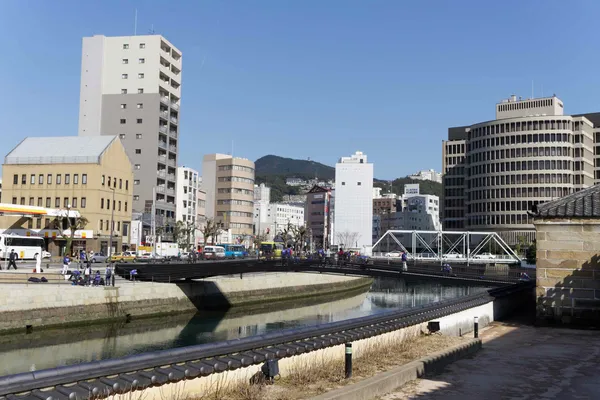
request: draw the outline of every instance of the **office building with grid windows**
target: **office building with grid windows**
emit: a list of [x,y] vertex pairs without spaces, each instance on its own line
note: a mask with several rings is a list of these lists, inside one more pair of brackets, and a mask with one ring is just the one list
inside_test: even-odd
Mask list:
[[594,136],[597,130],[600,137],[600,126],[596,130],[594,114],[565,115],[563,102],[555,96],[544,98],[520,99],[512,96],[496,105],[496,119],[468,126],[450,128],[442,147],[443,178],[443,230],[495,231],[500,233],[509,244],[516,244],[520,235],[532,241],[535,235],[532,217],[528,213],[534,206],[572,193],[593,185],[598,174],[594,158]]

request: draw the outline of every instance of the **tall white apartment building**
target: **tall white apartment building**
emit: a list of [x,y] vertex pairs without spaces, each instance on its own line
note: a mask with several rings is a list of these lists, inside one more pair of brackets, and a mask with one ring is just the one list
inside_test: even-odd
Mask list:
[[[350,157],[342,157],[336,165],[335,170],[335,209],[334,220],[335,232],[333,236],[333,244],[342,244],[348,247],[356,247],[369,254],[372,246],[373,200],[373,164],[367,162],[367,155],[358,151]],[[354,243],[342,243],[348,236],[352,237]]]
[[422,170],[408,176],[408,178],[416,180],[428,180],[440,183],[442,183],[442,174],[437,172],[433,169],[428,169],[430,170]]
[[133,212],[147,212],[151,207],[155,187],[156,224],[163,227],[166,232],[172,231],[176,215],[176,172],[179,144],[179,113],[181,90],[182,52],[161,35],[149,35],[110,37],[97,35],[83,38],[81,74],[79,122],[78,136],[109,135],[119,136],[132,162],[134,170]]
[[198,212],[197,208],[198,190],[200,183],[199,175],[197,171],[188,167],[183,166],[177,168],[177,189],[176,194],[177,198],[176,217],[176,221],[182,221],[191,225],[195,225],[196,223]]

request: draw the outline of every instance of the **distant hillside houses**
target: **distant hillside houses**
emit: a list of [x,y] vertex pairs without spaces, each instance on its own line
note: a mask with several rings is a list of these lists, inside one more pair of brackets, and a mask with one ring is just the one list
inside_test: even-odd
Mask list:
[[408,178],[415,180],[428,180],[440,183],[442,183],[442,174],[437,172],[433,169],[429,169],[431,170],[422,170],[408,176]]
[[300,178],[294,177],[290,177],[286,179],[286,183],[288,186],[299,187],[307,191],[311,189],[315,185],[326,187],[333,187],[336,183],[332,180],[327,181],[316,179],[310,179],[308,180]]

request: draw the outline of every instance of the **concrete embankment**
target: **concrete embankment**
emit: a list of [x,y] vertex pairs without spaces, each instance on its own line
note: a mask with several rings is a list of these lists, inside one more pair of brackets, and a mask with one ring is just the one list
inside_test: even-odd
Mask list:
[[372,284],[372,279],[319,274],[295,273],[261,273],[238,276],[227,276],[177,284],[141,282],[124,282],[116,287],[83,287],[47,284],[12,284],[0,285],[0,331],[19,330],[28,326],[37,327],[46,327],[64,324],[79,324],[174,313],[205,309],[228,309],[233,307],[290,300],[345,292],[362,288],[366,289]]

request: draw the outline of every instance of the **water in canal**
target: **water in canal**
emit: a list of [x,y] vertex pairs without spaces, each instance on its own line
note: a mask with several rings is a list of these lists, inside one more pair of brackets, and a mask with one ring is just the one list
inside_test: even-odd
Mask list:
[[394,309],[408,308],[472,294],[483,291],[484,287],[441,284],[436,282],[407,282],[398,279],[376,278],[369,291],[355,292],[333,298],[322,297],[300,304],[297,300],[290,304],[282,304],[258,307],[233,309],[227,312],[213,313],[182,314],[170,317],[151,318],[118,323],[91,325],[84,327],[38,330],[28,334],[13,334],[0,336],[0,376],[11,374],[124,356],[149,351],[167,349],[238,338],[288,328],[314,325],[374,314]]

